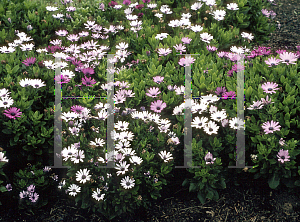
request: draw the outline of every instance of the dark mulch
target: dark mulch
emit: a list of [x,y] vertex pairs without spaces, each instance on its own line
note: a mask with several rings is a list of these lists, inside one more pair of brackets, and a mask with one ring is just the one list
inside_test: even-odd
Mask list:
[[[148,210],[138,210],[135,216],[125,216],[112,220],[121,222],[130,221],[160,221],[158,222],[178,221],[182,222],[187,221],[229,221],[251,221],[279,221],[300,221],[300,200],[299,192],[292,193],[288,193],[284,187],[279,190],[271,190],[268,186],[267,181],[259,179],[257,180],[245,179],[245,176],[238,177],[232,181],[227,185],[227,189],[219,191],[220,197],[218,201],[208,201],[204,204],[201,204],[194,193],[189,193],[187,188],[183,188],[180,186],[185,176],[185,169],[175,169],[174,173],[176,180],[167,187],[159,200],[153,202],[153,206]],[[106,221],[103,217],[92,213],[88,214],[83,210],[76,207],[74,203],[62,195],[57,194],[52,196],[48,205],[33,216],[27,214],[13,207],[9,207],[6,203],[0,208],[0,221],[10,222],[17,221],[24,221],[33,222],[37,221],[49,222],[64,221],[68,222],[75,221]],[[276,2],[277,6],[271,6],[271,8],[277,15],[275,20],[280,22],[281,28],[277,29],[270,35],[271,39],[262,45],[271,48],[273,53],[279,49],[290,49],[295,50],[295,46],[300,45],[300,7],[299,0],[281,0]],[[241,186],[235,186],[233,182],[238,182]],[[244,172],[245,175],[250,173]]]
[[299,0],[276,0],[276,5],[272,5],[268,10],[272,10],[278,15],[274,18],[275,22],[280,22],[280,28],[277,27],[275,31],[270,34],[271,39],[260,46],[272,47],[271,48],[272,53],[276,55],[275,51],[279,49],[291,49],[293,52],[297,49],[294,47],[300,45],[300,4]]

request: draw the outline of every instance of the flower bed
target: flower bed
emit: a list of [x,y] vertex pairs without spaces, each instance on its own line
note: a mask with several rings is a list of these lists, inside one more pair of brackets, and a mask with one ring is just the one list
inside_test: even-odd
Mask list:
[[[187,154],[194,156],[187,169],[194,179],[181,178],[184,185],[189,185],[190,192],[197,192],[198,199],[203,203],[208,199],[218,200],[219,196],[217,189],[226,189],[226,183],[243,168],[254,174],[255,179],[262,177],[267,178],[271,188],[276,189],[281,182],[290,189],[299,185],[296,158],[299,154],[297,136],[299,116],[299,82],[297,65],[300,47],[296,48],[298,52],[277,51],[277,55],[271,55],[267,48],[261,47],[250,50],[254,43],[262,43],[274,28],[267,23],[267,17],[274,18],[275,14],[261,8],[271,4],[259,1],[241,1],[231,4],[209,1],[192,3],[168,1],[153,3],[143,0],[144,4],[125,2],[100,2],[98,7],[89,7],[87,2],[77,3],[65,0],[60,7],[43,5],[35,12],[30,11],[40,3],[24,1],[25,12],[15,13],[22,4],[5,2],[0,11],[4,27],[1,40],[9,45],[1,47],[0,70],[3,76],[1,86],[1,107],[5,109],[1,118],[3,142],[5,149],[1,154],[1,171],[7,185],[0,187],[4,197],[13,197],[20,200],[20,208],[28,208],[33,214],[35,209],[47,204],[47,197],[42,197],[43,192],[48,189],[52,190],[56,187],[63,190],[83,208],[99,212],[111,219],[126,212],[132,212],[140,206],[147,208],[151,205],[151,199],[157,199],[163,187],[171,181],[172,169],[182,163]],[[70,168],[63,179],[54,174],[50,175],[51,166],[58,165],[53,159],[54,154]],[[246,143],[241,153],[237,148],[236,132],[244,135]],[[59,112],[55,107],[62,107],[62,133],[53,122]],[[238,80],[243,72],[244,103],[239,99]],[[227,168],[241,160],[240,155],[245,157],[243,167],[235,170]],[[246,121],[237,117],[238,104],[243,104]],[[187,129],[185,120],[189,114],[194,114],[190,125],[192,130]],[[189,150],[184,139],[189,134],[193,134]],[[5,164],[10,161],[14,168],[9,172],[5,172]],[[16,22],[18,16],[26,18],[30,24]],[[57,103],[58,90],[57,85],[61,86],[61,104]],[[53,147],[62,142],[62,151],[57,153]],[[33,166],[30,172],[25,170],[28,161]],[[192,90],[187,84],[190,71]],[[29,37],[21,29],[25,29],[33,36]],[[191,96],[190,107],[185,104]],[[16,34],[19,38],[13,41]],[[106,141],[114,141],[113,145]],[[250,170],[245,166],[253,166]]]

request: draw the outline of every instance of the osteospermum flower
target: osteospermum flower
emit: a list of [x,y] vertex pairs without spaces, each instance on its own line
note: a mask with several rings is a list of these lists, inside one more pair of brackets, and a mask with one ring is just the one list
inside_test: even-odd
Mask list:
[[3,97],[2,100],[0,98],[0,107],[7,108],[11,106],[12,104],[13,106],[14,100],[11,98],[7,97]]
[[121,174],[125,174],[127,172],[130,165],[131,164],[126,164],[126,161],[122,161],[124,162],[120,162],[120,164],[116,164],[116,165],[115,169],[119,170],[116,172],[118,177],[120,173]]
[[158,154],[161,158],[162,160],[163,158],[164,162],[168,162],[169,160],[173,159],[172,155],[169,151],[167,154],[167,151],[162,151],[159,153]]
[[159,101],[152,102],[150,108],[152,111],[159,113],[165,108],[166,108],[166,103],[165,103],[161,100],[157,100]]
[[279,85],[278,84],[271,82],[272,83],[269,82],[265,83],[260,87],[264,90],[265,93],[271,93],[269,94],[276,93],[275,90],[277,90],[280,88],[275,88]]
[[210,40],[214,39],[212,38],[214,37],[207,33],[202,33],[201,35],[200,33],[201,40],[207,43],[210,43]]
[[5,110],[3,114],[9,118],[12,119],[16,119],[16,117],[21,117],[22,112],[19,111],[21,110],[15,107],[12,107],[10,108],[6,110]]
[[265,63],[270,66],[267,67],[272,67],[278,65],[281,60],[279,59],[273,58],[275,57],[272,57],[267,60],[265,60]]
[[154,78],[153,76],[153,81],[159,84],[163,82],[164,77],[159,76],[155,76]]
[[229,3],[231,4],[227,4],[227,9],[232,10],[239,10],[238,5],[235,3]]
[[122,122],[123,121],[118,121],[117,125],[116,123],[114,127],[119,130],[122,130],[123,131],[128,129],[129,123],[124,121]]
[[282,149],[278,152],[277,157],[279,158],[278,161],[281,161],[279,162],[283,163],[287,161],[291,161],[289,159],[290,157],[288,151],[289,150],[284,150]]
[[32,57],[30,58],[28,58],[21,63],[25,64],[27,66],[31,66],[32,65],[36,62],[36,58]]
[[158,87],[154,87],[147,90],[149,91],[145,94],[148,96],[153,97],[151,98],[158,97],[156,96],[160,93],[162,92],[160,92]]
[[236,118],[231,118],[233,119],[229,120],[230,127],[233,129],[238,129],[236,130],[244,129],[244,121],[242,121],[242,119],[235,117]]
[[273,121],[269,122],[270,121],[263,123],[262,127],[264,130],[265,134],[273,133],[275,131],[280,131],[280,127],[282,126],[278,125],[279,123],[280,122],[276,122],[272,120]]
[[98,188],[97,187],[97,191],[93,191],[92,197],[98,201],[103,200],[105,196],[105,194],[101,194],[101,190]]
[[86,77],[85,75],[85,78],[82,78],[82,84],[86,86],[93,87],[93,85],[97,82],[95,80],[90,77]]
[[209,121],[204,127],[204,131],[208,134],[210,135],[213,134],[217,134],[219,127],[217,124],[212,121]]
[[69,193],[69,195],[74,196],[78,195],[76,194],[79,193],[81,191],[81,187],[77,186],[76,184],[72,184],[68,189]]
[[163,48],[159,48],[161,49],[158,49],[159,56],[166,56],[172,52],[173,51],[168,48],[166,49]]
[[134,183],[135,181],[132,177],[132,180],[129,176],[125,176],[127,177],[121,179],[121,183],[120,183],[124,189],[130,189],[134,187],[135,183]]
[[199,117],[195,117],[195,118],[192,123],[192,127],[195,127],[199,129],[204,128],[204,125],[205,127],[207,120],[208,122],[208,118],[206,117],[201,117],[201,120]]
[[297,57],[296,54],[289,52],[285,52],[279,55],[281,59],[282,64],[283,63],[286,63],[287,65],[292,64],[296,64],[295,62],[297,61]]
[[189,43],[193,40],[192,39],[187,37],[184,37],[180,40],[185,44],[191,44]]
[[94,143],[94,141],[90,141],[90,145],[99,146],[101,147],[102,146],[105,144],[104,140],[100,138],[96,138],[95,141]]
[[216,159],[217,158],[213,158],[213,155],[209,152],[208,152],[205,157],[206,164],[213,164]]
[[84,162],[83,160],[85,157],[84,151],[83,150],[80,150],[76,151],[74,155],[73,156],[72,158],[71,156],[71,161],[73,161],[75,163]]
[[0,162],[8,162],[9,160],[3,155],[6,155],[2,152],[0,152]]
[[80,170],[76,172],[76,181],[80,181],[79,182],[84,184],[85,182],[86,184],[86,181],[91,179],[91,175],[89,175],[89,171],[91,170],[84,169],[82,170],[81,168]]

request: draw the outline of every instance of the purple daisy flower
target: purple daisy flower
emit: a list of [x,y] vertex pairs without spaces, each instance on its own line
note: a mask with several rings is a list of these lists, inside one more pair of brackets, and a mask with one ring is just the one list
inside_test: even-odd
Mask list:
[[76,113],[79,114],[84,110],[84,107],[76,105],[71,107],[71,111]]
[[226,88],[224,87],[220,88],[222,87],[217,87],[215,92],[217,95],[221,95],[225,93],[226,93]]
[[90,76],[89,78],[85,76],[85,78],[82,78],[82,84],[86,86],[93,87],[93,86],[96,82],[93,78],[92,80]]
[[15,119],[17,117],[21,117],[22,112],[18,112],[21,110],[15,107],[12,107],[10,108],[6,110],[5,110],[3,114],[7,116],[7,117],[11,119]]
[[164,102],[161,100],[157,100],[159,101],[152,102],[150,108],[152,111],[159,113],[165,108],[166,108],[166,103],[162,103]]
[[129,0],[124,0],[123,3],[125,5],[130,5],[131,3],[131,1]]
[[234,91],[229,91],[231,92],[226,92],[222,95],[223,99],[232,98],[230,99],[235,99],[236,95]]
[[85,68],[80,70],[86,75],[89,74],[91,74],[89,75],[94,74],[94,69],[89,67],[90,68]]
[[27,66],[31,66],[32,65],[36,62],[36,58],[32,57],[30,58],[28,58],[21,63],[25,64]]

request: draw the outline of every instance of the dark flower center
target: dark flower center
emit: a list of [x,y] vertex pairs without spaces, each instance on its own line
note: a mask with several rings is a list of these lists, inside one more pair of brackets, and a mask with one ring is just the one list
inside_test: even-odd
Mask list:
[[213,131],[213,129],[211,128],[209,128],[209,131]]
[[160,110],[160,107],[157,107],[157,110]]
[[76,192],[76,189],[73,189],[72,192]]
[[36,84],[35,87],[39,87],[40,86]]
[[202,123],[199,123],[198,126],[202,126]]
[[120,128],[124,128],[124,126],[120,126]]
[[126,169],[123,167],[120,168],[122,172],[123,171]]
[[236,122],[234,126],[239,126],[238,122],[237,124]]
[[17,114],[13,112],[9,115],[14,116]]
[[26,87],[30,84],[25,84],[25,88]]
[[272,91],[272,88],[268,88],[268,91]]
[[257,108],[257,106],[254,106],[254,108]]
[[84,175],[82,175],[82,179],[85,179],[87,177]]
[[270,126],[269,130],[273,130],[275,128],[271,127]]
[[289,62],[289,60],[285,60],[285,62]]
[[5,102],[4,101],[4,105],[7,105],[9,103]]
[[221,119],[221,117],[217,117],[217,119]]
[[72,152],[69,152],[68,155],[72,155]]
[[285,159],[285,156],[281,156],[281,159]]
[[80,156],[79,155],[75,158],[80,159]]
[[126,186],[130,186],[131,183],[130,182],[126,182]]

